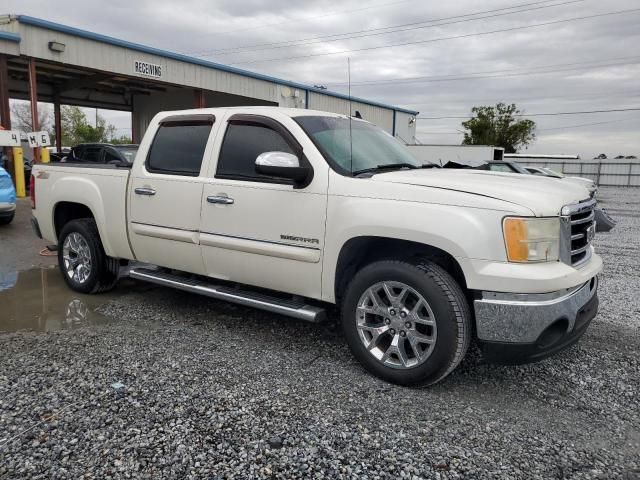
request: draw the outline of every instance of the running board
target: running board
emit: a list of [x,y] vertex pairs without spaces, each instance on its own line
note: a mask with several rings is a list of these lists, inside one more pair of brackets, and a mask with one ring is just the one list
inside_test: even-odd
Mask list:
[[260,293],[249,291],[223,285],[216,285],[205,281],[183,277],[162,271],[148,268],[134,268],[129,270],[128,275],[132,278],[210,297],[215,299],[222,300],[241,305],[255,308],[315,323],[322,322],[326,317],[326,312],[324,308],[310,305],[301,300],[293,299],[282,299]]

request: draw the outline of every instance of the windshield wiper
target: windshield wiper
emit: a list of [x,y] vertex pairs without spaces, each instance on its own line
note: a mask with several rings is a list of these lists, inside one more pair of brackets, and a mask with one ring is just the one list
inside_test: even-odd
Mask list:
[[352,174],[355,176],[365,173],[377,172],[377,171],[398,169],[405,168],[412,169],[435,168],[440,167],[436,164],[431,163],[427,164],[417,165],[405,162],[400,162],[398,163],[394,163],[379,165],[378,166],[354,171]]

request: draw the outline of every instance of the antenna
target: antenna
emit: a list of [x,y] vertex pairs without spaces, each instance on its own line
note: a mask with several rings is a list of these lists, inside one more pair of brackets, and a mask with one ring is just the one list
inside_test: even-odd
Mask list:
[[347,58],[348,68],[348,88],[349,110],[349,131],[350,153],[350,171],[353,175],[353,149],[352,126],[352,108],[351,85],[351,80],[350,61],[350,57]]

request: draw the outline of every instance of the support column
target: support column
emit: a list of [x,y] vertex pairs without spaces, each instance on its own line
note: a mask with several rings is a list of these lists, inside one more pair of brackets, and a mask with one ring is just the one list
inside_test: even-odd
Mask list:
[[134,103],[135,96],[131,93],[131,139],[134,144],[139,144],[140,140],[138,131],[139,119],[135,109],[135,101]]
[[205,108],[205,99],[204,90],[200,89],[198,89],[194,91],[194,107],[197,108]]
[[[10,104],[9,93],[7,56],[0,54],[0,125],[7,130],[11,130]],[[15,185],[15,177],[13,165],[12,148],[5,148],[4,150],[8,158],[7,166],[5,165],[7,172],[9,172]],[[1,154],[2,147],[0,147],[0,152]]]
[[60,97],[59,92],[54,92],[54,114],[55,132],[56,150],[58,154],[62,154],[62,133],[61,116],[61,112]]
[[[39,131],[38,111],[37,104],[37,83],[35,59],[30,57],[29,62],[29,88],[31,108],[32,124],[33,131]],[[34,163],[40,163],[40,148],[36,147],[33,148],[34,154]]]

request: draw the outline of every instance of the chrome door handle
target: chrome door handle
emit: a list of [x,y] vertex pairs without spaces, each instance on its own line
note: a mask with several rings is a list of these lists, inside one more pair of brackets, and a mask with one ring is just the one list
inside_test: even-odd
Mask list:
[[134,189],[135,194],[143,195],[152,196],[156,194],[156,190],[152,188],[146,187],[139,187]]
[[234,204],[234,199],[231,198],[226,196],[209,196],[208,195],[207,200],[208,203],[229,205]]

